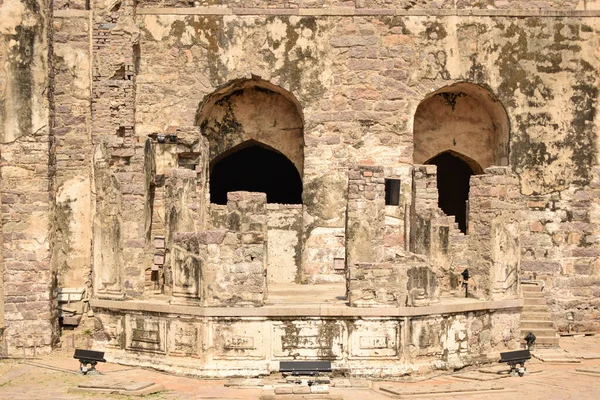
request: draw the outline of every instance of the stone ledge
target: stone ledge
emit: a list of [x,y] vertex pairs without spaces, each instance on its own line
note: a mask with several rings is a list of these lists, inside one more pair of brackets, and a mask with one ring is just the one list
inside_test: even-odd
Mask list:
[[[246,15],[250,16],[275,15],[326,16],[379,16],[384,15],[407,16],[437,16],[442,17],[447,16],[470,17],[575,17],[579,18],[588,17],[600,17],[600,10],[501,10],[479,9],[422,9],[416,10],[394,9],[365,9],[346,7],[323,9],[302,8],[296,9],[250,8],[206,7],[182,8],[137,8],[136,15]],[[74,13],[73,17],[77,13],[90,13],[87,11],[63,10],[65,11],[55,11],[55,17],[62,16],[62,13]]]
[[221,307],[201,307],[179,306],[161,302],[139,301],[133,300],[123,301],[92,299],[89,304],[95,308],[119,311],[136,311],[172,314],[181,314],[204,317],[409,317],[427,315],[452,314],[488,310],[519,309],[523,308],[523,299],[515,299],[491,301],[479,301],[473,300],[457,303],[442,303],[421,307],[400,307],[362,308],[358,307],[336,306],[324,304],[308,305],[291,304],[279,306],[268,306],[252,308],[234,307],[229,308]]
[[53,17],[56,18],[89,18],[90,12],[90,10],[54,10],[53,13]]
[[233,13],[231,8],[223,7],[196,7],[192,8],[139,8],[135,11],[137,15],[232,15]]
[[[261,15],[299,15],[299,9],[287,8],[268,8],[266,9],[260,9]],[[256,15],[256,9],[252,8],[233,8],[231,12],[235,15]]]

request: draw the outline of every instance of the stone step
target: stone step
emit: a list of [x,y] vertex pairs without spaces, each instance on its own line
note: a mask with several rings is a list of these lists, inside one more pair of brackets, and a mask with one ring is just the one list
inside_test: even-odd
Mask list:
[[520,324],[520,328],[523,332],[523,330],[542,329],[549,329],[554,330],[554,326],[552,322],[553,321],[545,320],[525,320],[521,319]]
[[534,306],[541,305],[546,306],[547,304],[546,298],[545,297],[541,297],[539,298],[524,298],[524,306],[528,306],[530,305]]
[[529,312],[523,311],[521,315],[521,321],[551,321],[552,319],[550,313],[546,312]]
[[541,292],[541,286],[539,285],[526,284],[522,284],[521,287],[523,292]]
[[[534,346],[537,347],[551,347],[558,346],[559,344],[559,337],[536,337],[536,340]],[[526,332],[525,335],[523,335],[521,339],[521,343],[524,344],[526,343],[524,339]]]
[[544,312],[548,312],[548,308],[547,305],[524,305],[523,308],[522,312],[524,313],[537,312],[535,313]]
[[525,291],[523,293],[523,298],[544,298],[546,297],[544,292]]
[[553,328],[549,329],[525,329],[521,328],[520,330],[521,334],[521,338],[526,336],[528,332],[532,332],[535,336],[539,338],[544,337],[556,337],[556,332]]

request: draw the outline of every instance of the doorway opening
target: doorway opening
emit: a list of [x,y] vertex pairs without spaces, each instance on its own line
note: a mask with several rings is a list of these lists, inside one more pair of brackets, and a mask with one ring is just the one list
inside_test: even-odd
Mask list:
[[467,230],[467,210],[470,186],[470,177],[475,174],[480,172],[480,167],[472,160],[468,160],[461,154],[447,151],[439,154],[425,163],[428,164],[437,165],[437,171],[438,205],[446,215],[454,216],[460,231],[466,234]]
[[297,169],[291,161],[281,153],[263,146],[259,142],[249,141],[233,149],[214,161],[210,179],[210,190],[211,204],[227,204],[227,192],[238,191],[263,192],[267,194],[267,203],[292,204],[302,204],[302,181]]

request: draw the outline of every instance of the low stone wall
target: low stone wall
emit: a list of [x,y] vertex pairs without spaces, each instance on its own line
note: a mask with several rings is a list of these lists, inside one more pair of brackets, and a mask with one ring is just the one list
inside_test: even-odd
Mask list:
[[356,307],[387,307],[422,306],[431,304],[439,301],[439,278],[433,270],[432,266],[421,257],[414,254],[398,254],[393,261],[385,263],[358,263],[349,265],[347,275],[347,293],[349,305]]
[[499,352],[518,348],[519,311],[523,300],[506,300],[498,302],[474,302],[462,304],[442,304],[419,308],[397,308],[363,309],[322,305],[304,308],[300,311],[291,307],[235,308],[216,308],[186,307],[155,303],[128,301],[92,300],[92,306],[102,328],[96,335],[95,348],[105,350],[107,359],[114,362],[156,368],[177,373],[212,377],[235,376],[253,376],[278,371],[279,361],[294,360],[330,360],[334,370],[349,376],[396,376],[427,373],[436,370],[447,370],[488,362],[496,362]]
[[358,263],[349,265],[347,275],[347,297],[350,305],[364,307],[366,306],[379,307],[391,306],[389,307],[404,305],[406,297],[406,283],[407,277],[402,275],[400,268],[392,264],[386,263]]
[[172,250],[171,266],[173,273],[173,304],[197,303],[213,307],[250,306],[262,306],[267,294],[266,277],[266,197],[265,193],[231,192],[228,197],[226,220],[222,221],[229,229],[209,230],[198,232],[180,232],[174,235]]

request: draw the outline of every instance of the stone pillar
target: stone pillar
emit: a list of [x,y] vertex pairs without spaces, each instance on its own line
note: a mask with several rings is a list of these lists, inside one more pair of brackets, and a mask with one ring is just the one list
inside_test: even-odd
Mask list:
[[266,271],[266,264],[267,244],[265,239],[267,234],[266,193],[230,192],[227,197],[228,219],[228,232],[220,244],[215,239],[208,244],[207,271],[205,276],[206,284],[206,301],[208,306],[262,306],[267,296]]
[[136,68],[139,60],[139,30],[135,22],[135,2],[131,0],[124,0],[118,3],[95,0],[92,5],[92,35],[91,46],[93,58],[91,67],[92,83],[91,87],[92,105],[91,141],[95,145],[102,144],[106,149],[107,170],[119,180],[123,208],[116,212],[120,214],[121,224],[120,236],[122,247],[122,288],[128,298],[138,298],[143,295],[145,284],[145,272],[146,250],[144,215],[146,201],[144,169],[144,152],[145,138],[135,137]]
[[117,299],[122,299],[124,295],[122,286],[123,246],[123,240],[122,233],[123,229],[121,185],[117,177],[110,171],[106,157],[106,150],[104,146],[98,145],[94,155],[94,179],[96,200],[93,227],[93,274],[94,280],[93,285],[95,295],[100,298]]
[[[176,292],[183,293],[188,293],[185,287],[189,285],[189,279],[176,283],[174,279],[176,275],[181,278],[185,272],[179,268],[186,266],[180,262],[175,262],[175,254],[173,254],[174,237],[176,233],[193,232],[197,231],[199,223],[199,209],[197,199],[196,184],[197,172],[187,169],[172,169],[165,174],[165,224],[166,228],[165,235],[165,268],[164,272],[166,286],[165,290],[167,294],[171,289],[174,296]],[[179,284],[179,288],[174,287]]]
[[[91,60],[90,44],[91,36],[89,15],[85,13],[72,14],[55,13],[53,20],[53,53],[52,64],[55,84],[54,99],[54,134],[61,139],[56,141],[56,215],[54,219],[54,245],[52,261],[57,270],[57,286],[64,288],[84,287],[89,284],[92,261],[91,247],[92,233],[92,195],[91,176],[93,149],[90,135],[91,123]],[[79,4],[72,0],[63,5],[72,9],[78,6],[85,8],[85,1],[78,0]],[[55,8],[59,5],[54,1]]]
[[434,165],[415,165],[413,169],[413,197],[411,214],[410,247],[410,252],[430,256],[431,242],[432,221],[436,215],[441,213],[438,207],[437,172],[437,167]]
[[[339,264],[345,262],[345,217],[347,205],[347,174],[339,169],[323,165],[319,162],[317,171],[304,170],[303,207],[303,224],[302,273],[298,280],[305,280],[310,283],[344,282],[344,275],[340,273]],[[323,174],[323,170],[328,172]]]
[[470,261],[469,271],[477,286],[475,290],[476,296],[491,299],[518,298],[520,294],[520,250],[518,213],[522,208],[520,197],[519,180],[517,176],[511,173],[509,167],[488,167],[483,175],[475,175],[471,177],[469,225],[469,245],[471,252],[477,256]]
[[349,186],[346,228],[346,265],[362,262],[373,263],[383,262],[384,258],[385,200],[385,183],[382,167],[360,166],[349,171]]

